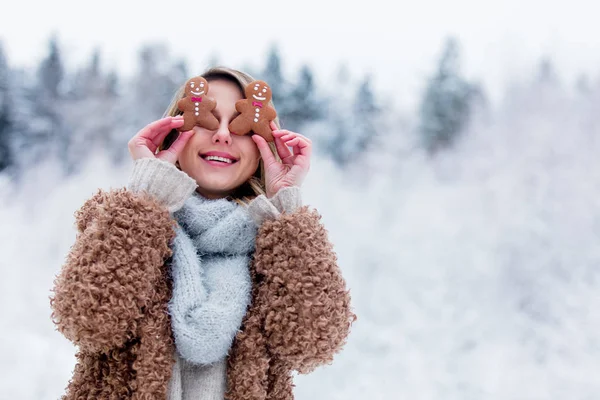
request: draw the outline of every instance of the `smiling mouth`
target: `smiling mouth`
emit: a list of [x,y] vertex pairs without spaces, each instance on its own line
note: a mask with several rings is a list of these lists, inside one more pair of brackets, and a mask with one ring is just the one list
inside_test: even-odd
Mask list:
[[254,98],[261,101],[266,100],[266,97],[259,97],[255,95],[253,95]]
[[196,95],[200,95],[204,94],[204,91],[198,92],[191,91],[192,94]]
[[211,156],[199,155],[202,159],[211,165],[218,166],[227,166],[232,165],[238,162],[238,160],[226,158],[225,157]]

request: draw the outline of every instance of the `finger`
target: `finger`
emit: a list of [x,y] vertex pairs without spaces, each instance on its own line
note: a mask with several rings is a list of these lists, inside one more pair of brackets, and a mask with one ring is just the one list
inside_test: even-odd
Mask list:
[[273,134],[279,136],[286,135],[292,135],[299,136],[304,138],[308,141],[310,141],[311,140],[307,137],[299,133],[284,129],[278,129],[273,132]]
[[297,137],[296,135],[292,134],[287,134],[280,137],[280,139],[284,142],[286,142],[292,139]]
[[147,125],[138,132],[137,137],[151,140],[155,138],[155,136],[166,129],[166,127],[171,125],[173,118],[171,117],[167,117],[160,119],[151,123]]
[[302,137],[301,135],[294,132],[288,131],[280,131],[276,133],[274,133],[274,137],[278,137],[285,143],[297,137]]
[[166,117],[149,124],[140,131],[137,136],[147,142],[154,144],[155,146],[159,146],[162,141],[168,135],[171,130],[183,126],[183,119],[181,118]]
[[258,134],[251,135],[251,137],[256,144],[258,148],[262,158],[265,166],[270,165],[277,162],[266,140]]
[[310,157],[312,150],[312,144],[305,140],[305,138],[297,137],[287,142],[286,141],[286,145],[293,148],[293,154],[299,157],[306,158]]
[[274,140],[276,147],[277,152],[280,158],[280,159],[284,160],[290,156],[292,155],[291,151],[281,138],[275,137]]
[[272,131],[275,131],[279,129],[275,123],[276,122],[272,121],[270,123],[270,127]]
[[294,138],[290,140],[289,139],[286,143],[286,146],[292,147],[293,154],[299,154],[298,147],[297,149],[300,139],[301,138]]
[[169,133],[174,129],[181,127],[181,125],[184,123],[178,120],[173,120],[175,121],[170,121],[168,125],[162,124],[164,125],[155,126],[148,129],[147,131],[145,128],[138,138],[134,138],[134,142],[137,142],[137,146],[146,147],[152,151],[152,153],[155,153],[157,149],[164,140]]
[[160,152],[156,157],[169,162],[174,163],[178,160],[180,154],[188,141],[194,134],[193,129],[188,131],[182,132],[179,136],[168,149]]
[[[290,146],[290,147],[297,144],[301,140],[305,141],[306,143],[310,143],[306,138],[301,135],[297,133],[288,131],[289,133],[283,135],[278,138],[287,145],[285,146]],[[294,140],[294,139],[298,139],[299,140]]]
[[295,133],[288,130],[282,129],[280,129],[278,130],[273,131],[273,135],[276,136],[282,136],[287,135]]
[[172,120],[171,125],[167,127],[166,128],[165,130],[155,137],[154,143],[158,146],[163,142],[166,137],[170,134],[173,129],[181,128],[184,124],[184,122],[183,118],[178,118],[174,117]]

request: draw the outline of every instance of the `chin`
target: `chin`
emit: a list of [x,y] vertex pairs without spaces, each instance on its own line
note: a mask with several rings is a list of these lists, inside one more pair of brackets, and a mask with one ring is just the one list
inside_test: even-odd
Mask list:
[[237,187],[237,186],[228,181],[217,179],[211,180],[213,179],[208,179],[204,178],[204,179],[197,181],[198,186],[203,189],[215,193],[227,193],[231,191]]
[[242,185],[246,180],[241,172],[249,167],[240,162],[225,168],[221,167],[213,167],[203,164],[206,162],[200,159],[199,162],[188,166],[189,171],[188,174],[195,180],[198,185],[197,191],[201,194],[209,194],[215,196],[225,197]]
[[208,177],[204,175],[200,179],[196,179],[198,186],[198,191],[202,193],[202,192],[214,194],[220,194],[226,196],[242,184],[240,183],[234,182],[226,177],[222,176],[218,176]]

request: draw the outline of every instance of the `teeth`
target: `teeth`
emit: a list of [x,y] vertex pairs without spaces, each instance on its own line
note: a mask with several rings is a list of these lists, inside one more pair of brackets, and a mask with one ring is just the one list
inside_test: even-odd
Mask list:
[[214,160],[229,163],[233,163],[233,160],[222,157],[214,156],[206,156],[205,159],[208,160]]

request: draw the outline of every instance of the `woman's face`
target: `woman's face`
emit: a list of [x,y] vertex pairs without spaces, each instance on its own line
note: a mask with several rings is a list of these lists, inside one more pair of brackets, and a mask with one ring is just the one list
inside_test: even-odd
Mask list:
[[[198,185],[197,191],[204,196],[212,199],[225,197],[249,179],[255,172],[259,165],[260,155],[258,148],[249,134],[241,136],[229,133],[228,125],[239,114],[235,108],[235,102],[243,98],[243,93],[235,83],[221,79],[209,81],[209,96],[215,99],[217,104],[213,112],[219,122],[219,127],[216,131],[197,126],[193,128],[194,134],[186,144],[178,159],[181,169],[196,181]],[[206,159],[207,153],[220,152],[224,157],[232,160],[233,162]]]

